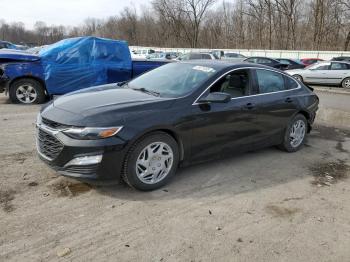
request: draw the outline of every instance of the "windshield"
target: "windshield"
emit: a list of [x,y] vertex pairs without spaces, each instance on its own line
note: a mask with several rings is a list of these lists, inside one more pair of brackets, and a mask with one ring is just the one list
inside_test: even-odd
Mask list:
[[200,86],[204,82],[210,78],[216,71],[214,68],[209,67],[190,64],[182,63],[169,63],[171,64],[164,65],[144,74],[133,80],[128,83],[127,88],[138,89],[145,89],[151,92],[158,93],[162,97],[180,97],[188,94]]

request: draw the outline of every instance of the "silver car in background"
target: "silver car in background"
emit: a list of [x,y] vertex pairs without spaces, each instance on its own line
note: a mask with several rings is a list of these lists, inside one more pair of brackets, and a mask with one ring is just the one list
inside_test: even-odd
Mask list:
[[221,59],[226,60],[228,60],[234,62],[241,62],[247,58],[247,57],[243,55],[238,53],[226,52],[225,52],[223,56],[222,55]]
[[350,62],[332,61],[323,61],[325,62],[320,62],[309,66],[304,69],[288,70],[284,71],[291,75],[298,80],[307,84],[331,85],[335,85],[350,89]]

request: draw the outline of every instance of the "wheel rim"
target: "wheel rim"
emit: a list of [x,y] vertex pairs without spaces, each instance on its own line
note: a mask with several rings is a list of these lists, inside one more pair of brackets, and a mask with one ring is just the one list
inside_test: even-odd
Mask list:
[[300,76],[296,75],[295,74],[294,78],[301,82],[302,82],[302,78]]
[[136,164],[136,173],[138,177],[143,183],[150,184],[154,184],[159,182],[167,176],[171,170],[173,163],[174,156],[171,147],[167,144],[163,142],[155,142],[145,147],[141,152],[137,159]]
[[32,103],[36,100],[37,96],[37,93],[34,87],[26,84],[27,85],[22,85],[17,88],[16,92],[16,96],[19,101],[27,104]]
[[297,120],[293,125],[290,132],[290,143],[293,148],[297,147],[302,143],[305,136],[306,128],[304,121],[300,120]]
[[346,79],[344,83],[345,88],[350,88],[350,79]]

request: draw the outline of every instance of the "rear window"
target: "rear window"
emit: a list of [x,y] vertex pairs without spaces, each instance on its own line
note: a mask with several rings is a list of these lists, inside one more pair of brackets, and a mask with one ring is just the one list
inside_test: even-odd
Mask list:
[[287,90],[294,89],[298,87],[298,83],[293,79],[287,76],[284,76],[285,80],[285,87]]
[[259,92],[260,94],[267,93],[276,92],[285,90],[285,83],[283,75],[277,72],[266,70],[259,69],[257,70],[256,71],[257,79],[259,87]]
[[266,64],[270,64],[273,62],[271,60],[264,58],[258,58],[257,61],[257,63]]
[[202,55],[200,54],[190,54],[190,59],[201,59],[202,57]]
[[349,65],[348,65],[344,63],[332,63],[331,66],[331,70],[345,70],[349,69]]

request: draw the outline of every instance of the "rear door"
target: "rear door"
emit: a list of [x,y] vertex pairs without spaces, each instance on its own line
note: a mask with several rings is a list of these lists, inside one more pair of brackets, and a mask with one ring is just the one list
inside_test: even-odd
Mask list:
[[280,142],[284,134],[285,129],[293,115],[297,112],[298,104],[295,93],[300,87],[298,83],[293,79],[278,72],[266,69],[255,69],[255,76],[256,93],[254,101],[253,101],[256,106],[257,118],[256,123],[260,130],[259,131],[258,144],[275,144]]
[[336,62],[332,62],[331,65],[329,73],[328,71],[329,83],[332,84],[341,84],[342,80],[348,76],[349,76],[350,72],[350,69],[349,64]]

